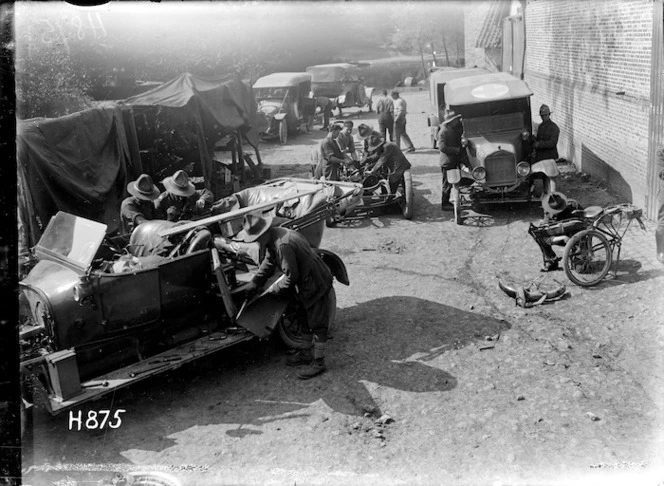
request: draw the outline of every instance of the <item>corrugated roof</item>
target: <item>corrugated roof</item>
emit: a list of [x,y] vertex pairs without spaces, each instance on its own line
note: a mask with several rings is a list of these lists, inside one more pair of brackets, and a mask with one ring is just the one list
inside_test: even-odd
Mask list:
[[486,16],[481,30],[478,36],[475,47],[481,48],[502,47],[502,20],[510,15],[511,5],[511,0],[493,0]]

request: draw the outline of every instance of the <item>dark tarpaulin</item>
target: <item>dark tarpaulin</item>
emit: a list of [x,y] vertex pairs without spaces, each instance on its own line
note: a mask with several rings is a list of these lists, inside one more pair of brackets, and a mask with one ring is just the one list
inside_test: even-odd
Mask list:
[[203,117],[209,117],[219,124],[224,132],[230,133],[236,131],[242,133],[250,144],[256,148],[258,141],[258,135],[255,122],[257,108],[252,89],[235,75],[205,77],[184,73],[176,78],[142,94],[126,99],[121,103],[135,107],[150,107],[157,106],[175,108],[181,108],[190,107],[195,110],[199,109]]
[[61,210],[107,224],[109,233],[120,228],[120,204],[126,188],[126,167],[130,162],[129,151],[120,106],[111,105],[87,110],[55,119],[41,118],[17,121],[17,149],[19,233],[22,250],[35,245],[49,220],[57,211]]

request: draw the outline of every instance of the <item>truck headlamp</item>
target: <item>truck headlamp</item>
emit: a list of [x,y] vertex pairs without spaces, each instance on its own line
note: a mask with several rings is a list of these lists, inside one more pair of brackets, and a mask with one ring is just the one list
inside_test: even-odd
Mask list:
[[518,175],[519,176],[523,177],[527,176],[530,172],[531,171],[530,164],[524,161],[523,161],[516,165],[516,171]]
[[486,177],[486,169],[483,167],[475,167],[472,171],[472,175],[475,180],[484,180]]

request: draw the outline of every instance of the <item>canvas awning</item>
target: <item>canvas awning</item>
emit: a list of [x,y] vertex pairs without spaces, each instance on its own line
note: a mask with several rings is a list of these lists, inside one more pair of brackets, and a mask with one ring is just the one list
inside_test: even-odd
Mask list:
[[130,162],[129,150],[120,107],[114,105],[94,108],[54,119],[38,118],[17,121],[17,135],[16,140],[17,156],[18,214],[21,225],[19,242],[28,248],[36,244],[51,217],[59,211],[64,211],[106,224],[111,232],[120,229],[120,205],[125,192],[127,166]]
[[197,76],[189,73],[185,73],[153,89],[120,102],[136,108],[143,107],[164,107],[200,110],[201,114],[211,117],[227,134],[237,130],[254,146],[258,144],[258,134],[255,128],[256,114],[257,109],[252,89],[234,75],[229,75],[210,77]]

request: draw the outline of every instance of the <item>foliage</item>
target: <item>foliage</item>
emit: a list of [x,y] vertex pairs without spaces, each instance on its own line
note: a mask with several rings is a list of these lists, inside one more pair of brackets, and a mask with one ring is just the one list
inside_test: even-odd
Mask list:
[[391,47],[399,51],[414,54],[432,53],[434,51],[444,57],[444,62],[449,65],[455,62],[463,56],[464,33],[462,12],[450,2],[440,3],[427,3],[425,9],[420,5],[411,3],[405,4],[400,11],[392,16],[392,22],[395,26],[390,38]]

